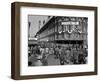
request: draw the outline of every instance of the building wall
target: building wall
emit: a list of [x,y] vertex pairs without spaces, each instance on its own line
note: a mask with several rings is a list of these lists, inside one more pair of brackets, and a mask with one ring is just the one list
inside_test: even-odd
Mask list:
[[[85,40],[87,43],[86,39],[87,41],[87,32],[88,24],[87,26],[88,18],[78,17],[64,17],[56,16],[58,17],[54,17],[50,20],[52,21],[50,21],[43,27],[41,28],[45,28],[45,30],[41,30],[41,32],[39,34],[40,37],[38,39],[41,41],[48,41],[63,40]],[[71,23],[79,23],[77,24],[69,24]],[[66,24],[62,24],[63,22],[68,23]],[[82,30],[82,34],[81,32]]]
[[54,40],[54,36],[55,30],[54,32],[55,28],[55,24],[54,21],[55,23],[55,18],[53,18],[55,17],[51,18],[51,20],[47,22],[48,23],[44,26],[37,32],[39,37],[38,38],[39,41],[50,41]]

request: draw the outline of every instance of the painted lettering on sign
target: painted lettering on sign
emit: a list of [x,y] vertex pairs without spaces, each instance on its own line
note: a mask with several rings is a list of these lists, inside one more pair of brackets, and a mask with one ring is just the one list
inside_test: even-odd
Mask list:
[[61,22],[61,25],[79,25],[79,22]]

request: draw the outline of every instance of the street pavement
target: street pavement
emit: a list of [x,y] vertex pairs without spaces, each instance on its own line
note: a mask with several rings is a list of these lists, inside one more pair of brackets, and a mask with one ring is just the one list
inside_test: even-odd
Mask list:
[[55,55],[49,55],[47,59],[48,65],[48,66],[51,65],[60,65],[60,63],[59,59],[55,59],[54,56]]

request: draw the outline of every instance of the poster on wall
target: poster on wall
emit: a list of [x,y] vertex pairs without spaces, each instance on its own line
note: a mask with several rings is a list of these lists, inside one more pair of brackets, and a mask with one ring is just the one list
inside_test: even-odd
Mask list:
[[12,4],[12,29],[11,27],[12,35],[11,33],[12,39],[12,54],[11,58],[12,62],[11,75],[12,79],[20,80],[21,79],[28,79],[45,78],[62,77],[75,76],[92,75],[96,75],[97,73],[97,7],[85,6],[65,5],[50,4],[32,3],[19,2],[15,2],[13,3]]

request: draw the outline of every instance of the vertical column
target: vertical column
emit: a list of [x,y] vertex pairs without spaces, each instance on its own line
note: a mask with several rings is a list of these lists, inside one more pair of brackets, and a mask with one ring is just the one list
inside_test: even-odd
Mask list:
[[30,30],[31,22],[28,22],[28,40],[30,37]]
[[[40,30],[41,21],[39,19],[39,25],[38,30]],[[40,44],[40,34],[38,34],[38,40]]]

